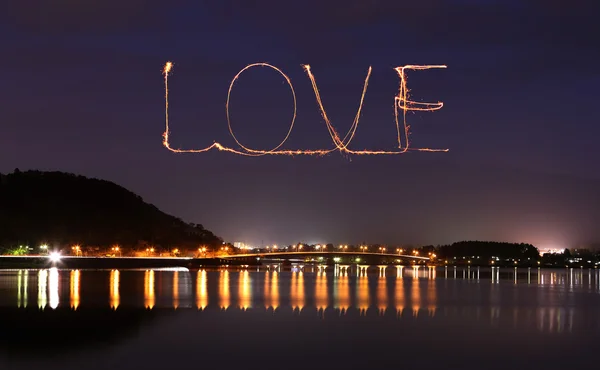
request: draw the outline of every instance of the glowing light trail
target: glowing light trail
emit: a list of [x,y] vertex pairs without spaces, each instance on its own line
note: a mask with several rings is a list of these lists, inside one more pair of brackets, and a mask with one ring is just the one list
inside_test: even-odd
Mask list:
[[[428,66],[416,65],[407,65],[407,66],[395,68],[400,78],[400,88],[399,93],[395,100],[395,118],[398,135],[398,142],[399,148],[402,148],[400,128],[398,113],[398,109],[403,110],[403,121],[405,140],[404,152],[409,149],[409,145],[410,126],[407,124],[406,115],[408,111],[433,111],[441,109],[443,106],[443,102],[431,103],[426,103],[413,101],[409,100],[409,92],[407,85],[406,70],[422,70],[446,68],[446,65],[432,65]],[[446,150],[432,150],[424,147],[421,151],[448,151]]]
[[[296,94],[290,79],[285,73],[276,67],[265,63],[254,63],[256,64],[251,64],[245,67],[236,74],[230,84],[227,96],[226,107],[226,112],[228,127],[231,135],[239,146],[248,152],[257,155],[263,155],[272,153],[278,150],[287,140],[292,132],[296,117],[297,107]],[[233,131],[231,124],[230,112],[229,105],[230,107],[231,93],[235,83],[242,73],[251,68],[258,66],[263,66],[271,68],[279,73],[286,81],[290,88],[293,98],[294,107],[293,114],[288,132],[282,141],[277,146],[272,149],[267,151],[250,149],[239,142]]]
[[[297,107],[296,94],[290,79],[282,70],[268,63],[255,63],[246,66],[235,75],[230,84],[227,96],[226,109],[227,123],[231,135],[241,149],[230,148],[216,142],[207,147],[199,149],[176,149],[171,147],[169,139],[170,130],[169,125],[169,75],[173,68],[173,62],[166,62],[163,71],[165,91],[165,131],[163,135],[163,145],[173,153],[203,153],[214,149],[244,156],[283,155],[293,156],[298,155],[325,155],[337,150],[343,153],[359,155],[391,155],[402,154],[408,151],[433,152],[447,152],[449,149],[410,148],[410,126],[407,122],[406,115],[408,111],[435,111],[444,107],[442,102],[431,103],[411,101],[407,85],[406,70],[422,70],[446,68],[446,65],[409,65],[395,68],[400,78],[400,86],[398,96],[395,97],[394,111],[398,146],[399,150],[395,151],[379,150],[354,150],[348,148],[354,137],[359,123],[360,117],[372,70],[370,66],[365,80],[358,109],[353,122],[348,131],[342,139],[331,122],[325,110],[315,78],[309,65],[304,65],[303,67],[311,82],[318,106],[334,145],[332,149],[308,150],[290,150],[280,149],[288,139],[293,129],[296,119]],[[293,100],[293,113],[289,129],[281,142],[271,150],[262,150],[252,149],[242,144],[235,135],[231,125],[230,108],[231,94],[235,83],[243,72],[258,66],[271,68],[282,76],[289,86]],[[398,111],[402,109],[402,121]]]

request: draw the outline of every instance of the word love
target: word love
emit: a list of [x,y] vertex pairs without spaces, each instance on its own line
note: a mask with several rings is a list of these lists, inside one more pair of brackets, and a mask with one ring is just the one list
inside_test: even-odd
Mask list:
[[[407,123],[406,116],[409,111],[436,111],[443,107],[443,102],[428,103],[409,100],[409,91],[407,84],[406,72],[410,70],[417,71],[446,68],[446,65],[409,65],[395,68],[400,78],[399,92],[395,99],[395,121],[397,132],[398,150],[391,151],[383,150],[354,150],[349,148],[357,130],[372,68],[369,68],[364,84],[357,113],[350,128],[343,138],[338,133],[328,117],[322,102],[315,78],[309,65],[302,66],[311,82],[320,111],[333,142],[333,147],[329,149],[311,150],[290,150],[280,149],[288,139],[295,125],[297,107],[296,94],[290,79],[283,71],[272,65],[265,63],[256,63],[248,65],[236,74],[230,84],[227,96],[226,109],[227,124],[231,135],[240,148],[236,149],[227,147],[217,142],[207,147],[199,149],[175,149],[171,147],[169,140],[169,90],[168,85],[169,75],[173,67],[172,62],[167,62],[163,70],[165,90],[165,131],[163,135],[163,145],[169,150],[176,153],[202,153],[215,149],[246,156],[281,155],[325,155],[337,150],[343,153],[359,155],[393,155],[405,153],[409,150],[427,152],[447,152],[449,149],[410,148],[410,127]],[[235,83],[242,73],[251,68],[260,66],[270,68],[277,72],[286,80],[292,95],[294,108],[289,130],[281,142],[276,146],[269,150],[252,149],[242,144],[235,135],[232,128],[229,108],[231,97],[231,93]],[[403,111],[401,120],[399,111]]]

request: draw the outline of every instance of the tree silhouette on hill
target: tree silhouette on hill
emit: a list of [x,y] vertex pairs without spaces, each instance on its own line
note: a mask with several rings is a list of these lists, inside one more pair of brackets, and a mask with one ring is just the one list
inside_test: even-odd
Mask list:
[[16,169],[12,174],[0,175],[0,247],[23,245],[35,246],[44,243],[63,246],[74,244],[98,246],[121,245],[127,249],[142,245],[152,245],[158,248],[168,248],[175,246],[182,248],[197,248],[199,244],[214,248],[221,244],[222,240],[200,224],[189,224],[176,217],[164,213],[154,206],[145,202],[139,195],[111,182],[62,172],[20,171]]

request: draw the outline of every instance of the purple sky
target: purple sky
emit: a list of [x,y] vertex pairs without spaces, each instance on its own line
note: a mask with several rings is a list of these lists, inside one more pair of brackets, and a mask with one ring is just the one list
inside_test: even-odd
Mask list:
[[[597,108],[600,50],[600,4],[594,0],[572,0],[567,7],[559,0],[467,1],[334,0],[176,1],[29,1],[11,1],[0,6],[0,39],[2,46],[0,96],[0,172],[10,172],[15,168],[65,171],[111,180],[134,191],[164,211],[203,225],[228,240],[255,244],[307,242],[358,243],[443,243],[472,238],[530,242],[540,246],[567,246],[600,241],[599,115]],[[224,107],[230,80],[246,64],[264,61],[282,68],[293,81],[298,100],[298,119],[286,148],[325,148],[332,145],[301,64],[311,64],[328,114],[340,132],[345,132],[353,120],[367,68],[374,67],[354,147],[394,150],[393,100],[399,86],[394,67],[407,64],[448,64],[447,70],[410,73],[409,85],[416,99],[445,102],[441,112],[409,114],[413,146],[450,148],[450,153],[415,153],[390,157],[348,157],[335,153],[323,158],[247,158],[225,153],[173,154],[160,145],[164,128],[162,65],[168,60],[176,62],[171,81],[171,141],[174,147],[202,148],[216,141],[235,147],[228,133]],[[288,91],[278,75],[267,69],[254,69],[244,74],[235,87],[231,110],[235,132],[240,141],[256,149],[276,146],[287,130],[292,107]]]

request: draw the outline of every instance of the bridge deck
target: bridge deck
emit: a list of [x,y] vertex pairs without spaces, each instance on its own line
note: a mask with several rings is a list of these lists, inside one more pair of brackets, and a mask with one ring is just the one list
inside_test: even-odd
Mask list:
[[282,256],[280,257],[291,256],[327,256],[331,255],[340,256],[344,255],[357,256],[371,256],[403,258],[409,258],[421,260],[429,260],[429,258],[425,257],[409,255],[392,254],[368,252],[354,252],[332,251],[311,251],[303,252],[297,251],[299,252],[274,252],[239,254],[226,256],[222,256],[222,258],[234,258],[263,257],[275,257]]

